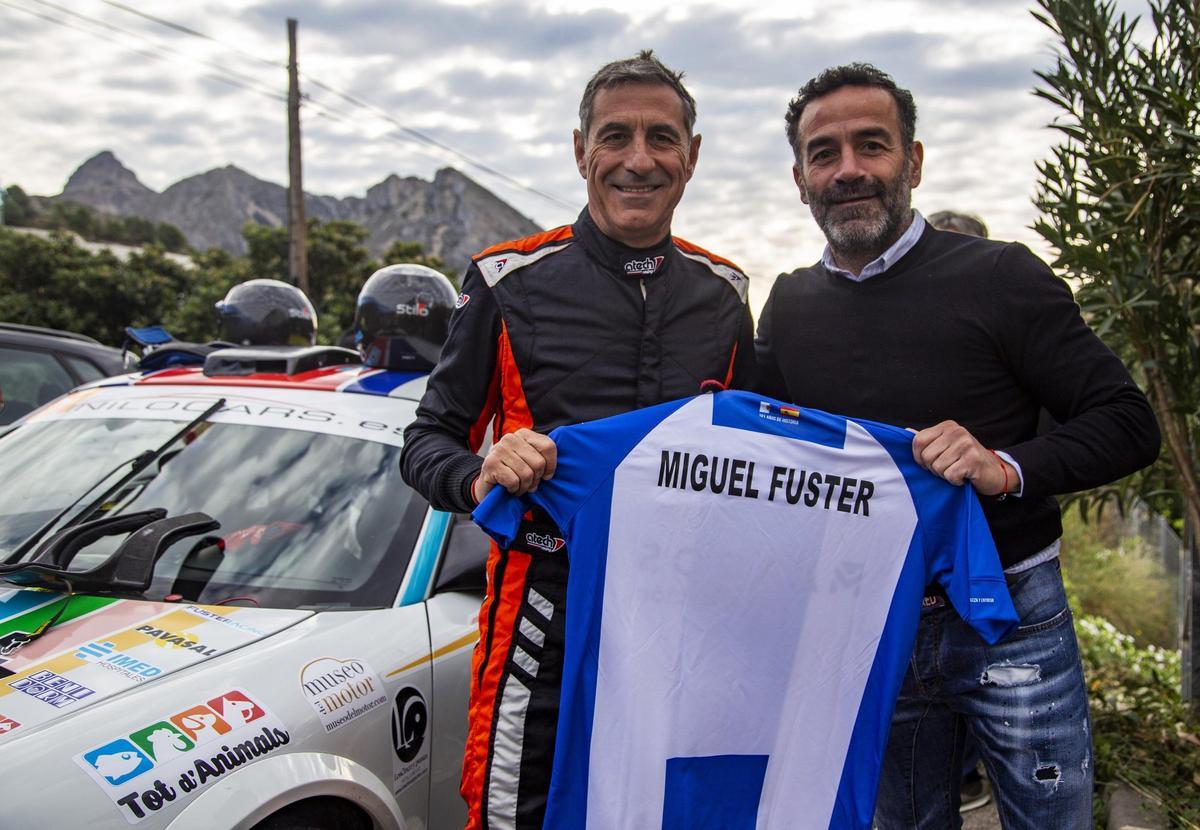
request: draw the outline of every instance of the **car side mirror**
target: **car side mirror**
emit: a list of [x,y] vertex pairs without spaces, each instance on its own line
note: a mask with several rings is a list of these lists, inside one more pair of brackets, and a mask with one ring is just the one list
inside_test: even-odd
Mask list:
[[490,539],[471,520],[468,514],[455,514],[448,530],[448,537],[434,587],[434,593],[461,592],[484,595],[486,586],[486,565],[490,547]]

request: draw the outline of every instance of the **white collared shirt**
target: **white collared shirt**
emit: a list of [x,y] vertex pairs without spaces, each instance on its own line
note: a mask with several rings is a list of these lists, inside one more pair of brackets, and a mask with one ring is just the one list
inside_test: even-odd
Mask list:
[[859,282],[884,272],[907,253],[918,241],[925,229],[927,223],[918,210],[912,209],[912,222],[899,239],[877,258],[866,265],[858,275],[839,267],[835,264],[830,246],[827,243],[822,256],[822,265],[831,273]]

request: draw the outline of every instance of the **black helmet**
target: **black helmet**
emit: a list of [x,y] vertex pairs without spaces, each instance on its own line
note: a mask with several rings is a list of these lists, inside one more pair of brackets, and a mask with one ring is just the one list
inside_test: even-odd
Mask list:
[[302,291],[291,285],[275,279],[254,279],[236,285],[230,289],[224,300],[216,303],[219,321],[220,339],[240,345],[281,346],[312,346],[316,343],[317,320],[314,308]]
[[367,366],[409,371],[428,371],[436,364],[447,332],[450,317],[456,305],[456,292],[449,280],[442,274],[426,266],[414,264],[389,265],[375,272],[364,285],[358,297],[355,318],[355,342]]

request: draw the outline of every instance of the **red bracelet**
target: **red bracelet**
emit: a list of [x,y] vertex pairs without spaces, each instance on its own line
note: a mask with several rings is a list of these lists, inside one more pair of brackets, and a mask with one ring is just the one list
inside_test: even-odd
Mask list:
[[1004,483],[1002,492],[999,496],[999,499],[1003,500],[1007,495],[1009,491],[1008,484],[1008,480],[1007,467],[1004,461],[995,450],[991,449],[989,450],[996,458],[1001,467],[1004,478]]

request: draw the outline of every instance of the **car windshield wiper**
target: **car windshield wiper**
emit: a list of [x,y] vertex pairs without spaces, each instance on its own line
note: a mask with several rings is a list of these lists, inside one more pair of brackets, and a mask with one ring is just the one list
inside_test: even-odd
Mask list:
[[34,548],[42,538],[91,493],[127,464],[131,467],[128,472],[97,496],[71,519],[63,524],[59,531],[83,521],[101,506],[115,493],[147,467],[156,461],[173,445],[197,426],[203,423],[225,404],[225,398],[220,398],[199,415],[173,434],[163,443],[153,450],[146,450],[116,466],[106,473],[74,500],[22,542],[5,561],[11,563],[18,562]]

